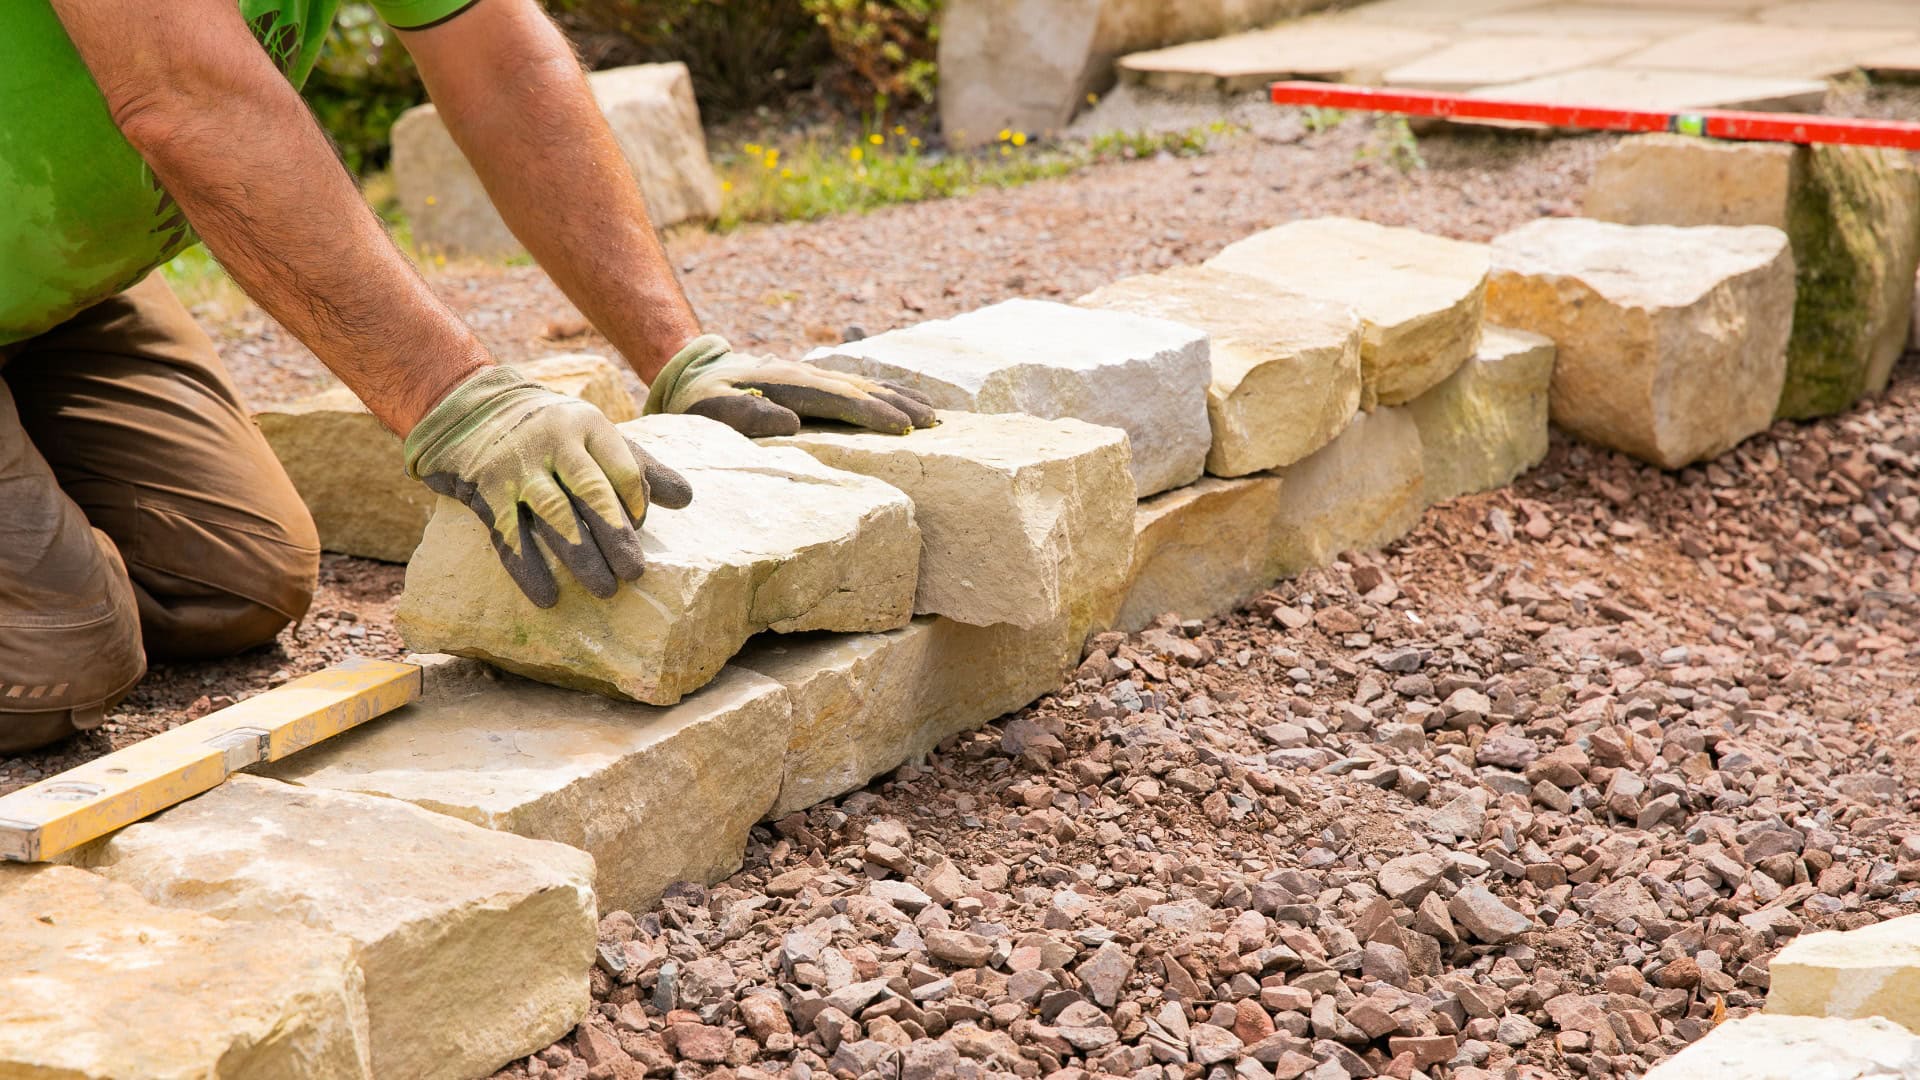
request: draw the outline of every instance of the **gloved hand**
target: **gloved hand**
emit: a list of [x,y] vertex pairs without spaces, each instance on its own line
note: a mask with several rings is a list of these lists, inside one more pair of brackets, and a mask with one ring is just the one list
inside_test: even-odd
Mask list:
[[715,419],[750,437],[796,434],[804,417],[835,420],[886,433],[901,434],[938,424],[928,397],[903,386],[797,363],[737,353],[718,335],[701,335],[682,349],[652,381],[644,413],[686,413]]
[[507,367],[488,367],[457,386],[423,417],[403,442],[407,470],[432,490],[466,504],[489,529],[494,548],[512,579],[535,605],[548,608],[558,601],[558,583],[539,546],[544,545],[594,597],[613,597],[619,582],[640,578],[645,566],[638,529],[651,502],[673,509],[687,506],[692,496],[686,481],[633,444],[593,405],[534,385]]

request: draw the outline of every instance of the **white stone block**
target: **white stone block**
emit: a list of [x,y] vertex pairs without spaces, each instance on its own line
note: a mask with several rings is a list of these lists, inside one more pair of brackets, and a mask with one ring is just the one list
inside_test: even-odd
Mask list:
[[1854,1019],[1879,1016],[1912,1029],[1920,1029],[1920,915],[1907,915],[1850,931],[1828,931],[1799,936],[1782,949],[1769,965],[1771,976],[1765,1009],[1770,1013]]
[[1011,300],[949,319],[925,322],[858,341],[814,350],[806,359],[821,366],[895,381],[926,393],[937,408],[986,413],[1018,412],[1045,418],[1069,417],[1127,431],[1138,498],[1191,482],[1201,474],[1211,438],[1205,398],[1211,375],[1206,334],[1169,321],[1032,300]]
[[1647,1072],[1645,1080],[1907,1080],[1920,1076],[1920,1035],[1881,1019],[1833,1020],[1785,1016],[1754,1015],[1722,1023],[1696,1042]]
[[1459,495],[1501,488],[1544,458],[1549,448],[1549,392],[1555,358],[1555,343],[1539,335],[1486,326],[1478,354],[1442,383],[1406,406],[1419,429],[1424,458],[1424,502],[1430,505]]

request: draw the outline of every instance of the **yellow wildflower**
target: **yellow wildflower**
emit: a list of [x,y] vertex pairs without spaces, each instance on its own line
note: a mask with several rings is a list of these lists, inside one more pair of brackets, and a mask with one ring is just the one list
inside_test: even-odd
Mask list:
[[893,129],[893,134],[897,136],[904,136],[908,133],[903,125],[896,125]]
[[794,174],[793,170],[790,168],[782,168],[779,173],[779,174],[782,179],[789,179],[793,178]]
[[997,136],[997,140],[1001,142],[1006,142],[1012,138],[1012,132],[1008,129],[1002,129]]
[[851,161],[856,162],[861,161],[864,155],[862,148],[855,146],[849,149],[849,157]]
[[760,145],[753,143],[747,143],[743,148],[745,152],[750,155],[758,156],[763,153],[763,149]]
[[723,193],[731,192],[733,185],[730,180],[722,180],[720,186]]
[[1000,146],[1000,154],[1003,156],[1010,156],[1012,152],[1011,147],[1004,145]]
[[430,195],[425,198],[426,205],[431,206],[437,205],[437,196]]
[[917,149],[922,146],[921,140],[917,137],[913,137],[909,139],[909,144],[910,148]]
[[884,144],[884,137],[878,133],[873,133],[868,136],[868,141],[873,145],[878,146]]
[[1015,147],[1024,146],[1027,140],[1027,135],[1023,132],[1014,132],[1010,141]]

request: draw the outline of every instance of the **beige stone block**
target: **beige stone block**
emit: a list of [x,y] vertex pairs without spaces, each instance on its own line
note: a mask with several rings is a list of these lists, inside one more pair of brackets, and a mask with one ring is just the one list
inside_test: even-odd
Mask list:
[[1077,662],[1087,626],[1065,618],[1032,630],[1007,624],[973,627],[949,619],[921,617],[907,627],[878,634],[762,637],[736,658],[735,665],[764,675],[785,686],[792,702],[793,722],[781,773],[780,794],[766,816],[779,817],[862,786],[873,777],[919,757],[953,735],[976,728],[1059,688]]
[[1330,563],[1342,551],[1378,548],[1404,535],[1418,523],[1423,508],[1424,458],[1418,427],[1407,409],[1398,407],[1359,414],[1337,440],[1303,461],[1280,471],[1281,485],[1273,548],[1274,567],[1281,577]]
[[940,425],[903,436],[851,431],[811,431],[762,443],[804,450],[826,466],[874,478],[902,491],[912,502],[922,544],[914,610],[981,627],[1005,623],[1033,630],[1112,594],[1128,559],[1128,520],[1135,499],[1125,432],[1069,419],[1042,419],[1026,415],[944,412]]
[[430,656],[422,700],[270,767],[273,777],[303,786],[391,797],[491,829],[576,847],[594,857],[598,898],[603,909],[643,909],[675,880],[717,881],[738,869],[750,826],[764,815],[777,794],[791,715],[787,695],[778,683],[743,670],[729,669],[698,693],[670,708],[649,707],[561,690],[490,671],[478,663]]
[[1403,404],[1441,382],[1474,353],[1479,338],[1488,266],[1487,247],[1352,219],[1319,218],[1278,225],[1229,245],[1205,265],[1254,276],[1284,291],[1350,306],[1362,320],[1362,407]]
[[443,499],[408,570],[395,622],[411,648],[477,657],[537,680],[667,706],[708,682],[752,634],[768,629],[784,633],[809,630],[870,631],[902,626],[911,616],[921,542],[908,497],[878,480],[826,467],[798,449],[758,445],[719,423],[695,416],[657,415],[619,426],[635,443],[688,479],[693,503],[681,511],[652,507],[641,530],[647,571],[607,601],[591,596],[559,566],[560,596],[554,607],[537,608],[520,592],[499,562],[485,528],[465,506]]
[[1276,557],[1276,537],[1282,503],[1282,480],[1272,474],[1231,479],[1205,478],[1192,485],[1139,502],[1135,515],[1135,544],[1126,594],[1114,626],[1130,633],[1143,629],[1162,613],[1173,612],[1184,618],[1205,618],[1225,612],[1272,584],[1282,575]]
[[347,937],[362,969],[374,1075],[439,1080],[484,1076],[559,1039],[583,1019],[591,1002],[588,976],[597,938],[592,859],[574,848],[489,830],[392,799],[287,784],[242,774],[200,796],[79,852],[78,861],[163,907],[186,909],[227,921],[302,926]]
[[1644,1080],[1892,1080],[1920,1077],[1920,1035],[1881,1019],[1834,1020],[1755,1014],[1720,1024],[1702,1038],[1647,1072]]
[[[417,546],[432,512],[435,497],[424,485],[406,475],[401,440],[372,415],[349,389],[337,387],[302,400],[262,409],[253,416],[313,517],[323,550],[392,562],[406,562]],[[592,403],[616,423],[639,415],[614,363],[593,354],[557,354],[514,366],[526,376],[546,387]]]
[[1361,335],[1358,317],[1346,304],[1292,294],[1260,278],[1198,265],[1124,279],[1084,296],[1075,303],[1178,321],[1209,334],[1212,378],[1206,395],[1212,440],[1206,459],[1207,471],[1216,476],[1241,476],[1293,463],[1325,445],[1342,430],[1359,406],[1361,391]]
[[1791,188],[1801,151],[1788,144],[1710,140],[1691,136],[1657,134],[1623,138],[1600,162],[1584,196],[1584,214],[1594,219],[1632,225],[1723,226],[1764,225],[1787,230]]
[[1545,457],[1549,447],[1549,391],[1554,369],[1555,343],[1539,335],[1488,325],[1478,353],[1447,380],[1406,406],[1418,427],[1423,455],[1424,503],[1430,505],[1464,494],[1501,488]]
[[[720,183],[710,164],[689,72],[682,62],[630,66],[590,73],[589,86],[634,176],[655,227],[715,219],[721,207]],[[394,124],[391,135],[393,174],[397,196],[408,217],[415,241],[428,250],[462,255],[505,256],[522,249],[495,209],[471,166],[460,151],[432,104],[406,110]]]
[[1353,82],[1375,82],[1385,70],[1444,44],[1446,39],[1426,28],[1416,29],[1355,21],[1322,19],[1283,24],[1272,28],[1127,55],[1118,62],[1121,79],[1169,93],[1236,93],[1257,89],[1277,80],[1299,79]]
[[1787,343],[1793,312],[1793,259],[1784,232],[1768,227],[1639,227],[1570,218],[1537,221],[1496,239],[1486,315],[1492,322],[1545,335],[1558,344],[1551,395],[1552,420],[1577,435],[1668,469],[1714,457],[1770,425],[1785,380]]
[[6,961],[0,968],[0,1076],[86,1080],[371,1080],[361,974],[347,939],[297,926],[226,923],[198,914],[153,906],[131,888],[71,866],[0,864],[0,938]]
[[1771,980],[1766,1002],[1767,1013],[1849,1019],[1880,1016],[1909,1029],[1920,1029],[1920,915],[1907,915],[1850,931],[1827,931],[1799,936],[1782,949],[1770,964]]

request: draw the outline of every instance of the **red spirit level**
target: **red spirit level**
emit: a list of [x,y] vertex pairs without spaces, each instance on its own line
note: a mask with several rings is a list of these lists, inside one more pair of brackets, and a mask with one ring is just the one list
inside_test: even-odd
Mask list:
[[1672,132],[1729,140],[1873,146],[1920,151],[1920,124],[1746,111],[1707,110],[1684,113],[1533,102],[1422,91],[1369,88],[1319,82],[1287,81],[1271,85],[1271,100],[1277,104],[1467,120],[1534,123],[1547,126],[1633,132]]

